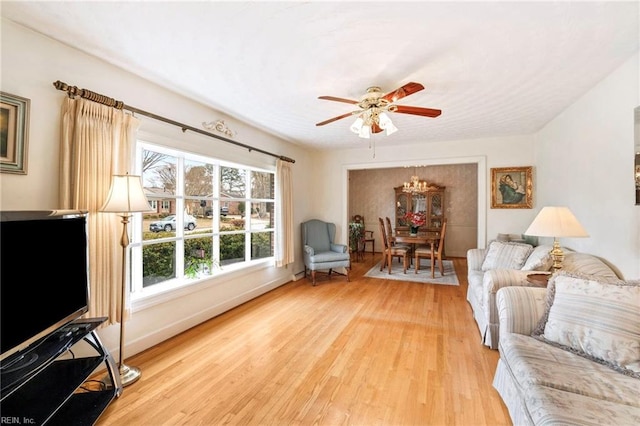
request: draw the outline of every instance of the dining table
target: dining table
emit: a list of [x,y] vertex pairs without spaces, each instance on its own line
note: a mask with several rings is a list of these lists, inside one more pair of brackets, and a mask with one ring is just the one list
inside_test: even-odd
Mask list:
[[431,277],[435,278],[434,268],[435,270],[435,247],[440,237],[439,231],[420,231],[416,234],[412,234],[409,230],[396,230],[392,235],[392,242],[396,243],[406,243],[411,244],[413,250],[417,244],[430,245],[431,257],[430,256],[431,263]]

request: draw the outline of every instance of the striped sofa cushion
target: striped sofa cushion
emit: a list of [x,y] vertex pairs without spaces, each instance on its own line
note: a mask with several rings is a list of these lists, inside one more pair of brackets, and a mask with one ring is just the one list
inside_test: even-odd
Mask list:
[[579,273],[581,274],[594,275],[605,277],[617,278],[616,274],[612,269],[596,256],[586,253],[570,252],[565,254],[562,267],[564,271]]
[[521,269],[522,267],[533,250],[531,245],[521,243],[492,241],[489,246],[484,260],[482,266],[482,270],[486,271],[494,269]]
[[612,278],[570,273],[566,271],[560,271],[553,276],[549,283],[547,294],[547,309],[533,335],[581,355],[600,362],[626,374],[640,378],[640,308],[640,285],[636,282],[627,282]]

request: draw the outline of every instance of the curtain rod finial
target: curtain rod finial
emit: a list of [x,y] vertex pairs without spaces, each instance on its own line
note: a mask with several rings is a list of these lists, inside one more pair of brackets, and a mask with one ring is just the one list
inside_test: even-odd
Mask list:
[[291,158],[284,156],[279,156],[279,158],[280,160],[292,163],[295,163],[295,160]]

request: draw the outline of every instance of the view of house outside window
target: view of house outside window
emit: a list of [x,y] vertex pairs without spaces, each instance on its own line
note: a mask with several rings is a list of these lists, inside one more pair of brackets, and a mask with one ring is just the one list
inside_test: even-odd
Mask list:
[[175,288],[210,277],[227,269],[238,269],[264,259],[272,258],[274,254],[274,208],[275,172],[231,163],[140,142],[139,159],[144,189],[152,212],[143,214],[141,233],[134,234],[132,253],[132,291],[134,295],[141,295],[157,287],[165,289]]

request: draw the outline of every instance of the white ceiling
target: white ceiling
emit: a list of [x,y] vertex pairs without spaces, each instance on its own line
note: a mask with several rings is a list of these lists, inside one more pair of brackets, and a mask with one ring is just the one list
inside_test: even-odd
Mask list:
[[[367,142],[349,131],[350,117],[319,127],[314,124],[353,110],[350,104],[317,99],[323,95],[359,100],[369,86],[380,86],[385,93],[412,81],[422,83],[426,89],[400,100],[398,104],[442,109],[441,117],[429,118],[405,114],[390,115],[399,131],[391,136],[375,135],[377,146],[527,134],[537,131],[636,52],[639,48],[639,5],[638,1],[468,2],[293,2],[180,1],[78,2],[9,2],[2,0],[2,16],[70,45],[285,139],[320,149],[367,146]],[[195,126],[218,117],[202,117],[189,124]]]

